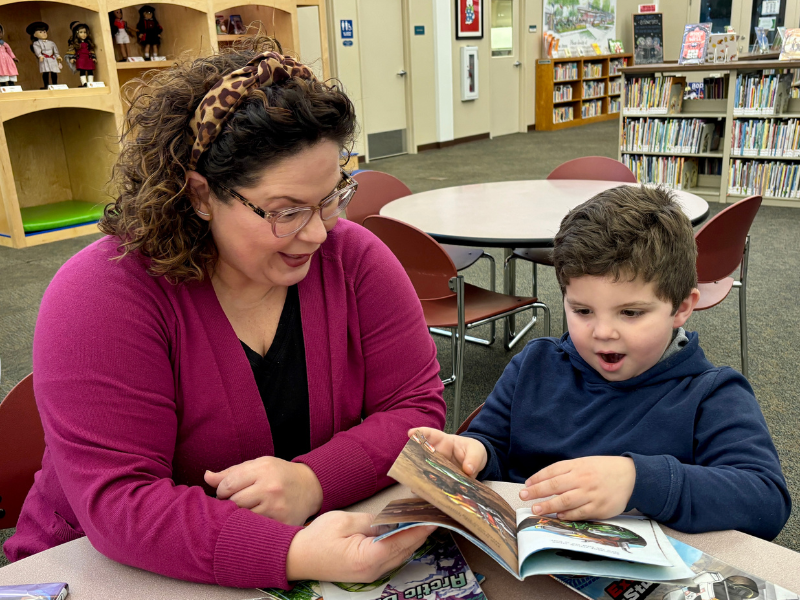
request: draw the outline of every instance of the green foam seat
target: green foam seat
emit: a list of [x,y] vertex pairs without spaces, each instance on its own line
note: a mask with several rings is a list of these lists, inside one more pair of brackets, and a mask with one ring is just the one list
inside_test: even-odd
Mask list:
[[21,210],[24,232],[29,233],[38,232],[95,222],[102,218],[105,204],[98,204],[84,201],[70,200],[49,204],[22,208]]

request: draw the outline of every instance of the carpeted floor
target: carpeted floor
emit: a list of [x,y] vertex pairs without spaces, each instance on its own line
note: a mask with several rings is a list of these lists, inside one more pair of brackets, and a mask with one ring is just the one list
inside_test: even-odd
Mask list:
[[[748,319],[750,335],[750,378],[777,446],[793,497],[800,498],[800,446],[797,441],[800,421],[800,311],[795,295],[800,286],[800,209],[763,207],[753,224],[748,291]],[[512,135],[419,154],[386,159],[361,166],[390,173],[404,181],[414,192],[478,182],[544,178],[554,167],[571,158],[590,155],[616,156],[618,123],[611,122],[560,131]],[[46,286],[62,263],[98,236],[93,236],[22,250],[0,249],[0,357],[3,366],[0,398],[31,370],[31,344],[38,306]],[[735,292],[719,306],[692,316],[687,327],[699,332],[702,347],[712,362],[739,368],[738,308]],[[520,347],[507,354],[499,343],[489,348],[468,344],[462,402],[462,418],[484,401],[507,363]],[[553,336],[561,333],[561,299],[552,269],[541,268],[540,273],[540,298],[552,308]],[[800,552],[800,519],[797,510],[775,542]],[[489,276],[485,260],[464,272],[468,282],[488,287]],[[436,339],[444,374],[449,374],[450,356],[449,339]],[[530,266],[521,264],[518,269],[518,290],[531,290]],[[453,388],[447,387],[444,396],[452,410]],[[500,266],[502,250],[490,250]],[[539,324],[528,336],[543,335]],[[724,206],[711,204],[712,215]],[[492,210],[488,200],[486,210]]]

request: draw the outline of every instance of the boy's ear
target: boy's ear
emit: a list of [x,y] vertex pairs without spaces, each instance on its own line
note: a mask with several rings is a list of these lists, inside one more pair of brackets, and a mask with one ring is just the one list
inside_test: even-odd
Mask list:
[[700,292],[697,288],[693,288],[689,295],[681,303],[673,316],[673,328],[675,328],[683,326],[690,316],[699,300],[700,296]]
[[200,218],[206,220],[211,220],[212,210],[211,212],[210,191],[206,178],[195,171],[187,171],[186,175],[187,193],[194,209]]

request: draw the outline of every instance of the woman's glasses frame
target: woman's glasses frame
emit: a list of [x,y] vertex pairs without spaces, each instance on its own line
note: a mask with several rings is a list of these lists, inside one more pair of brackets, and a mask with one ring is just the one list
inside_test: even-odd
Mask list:
[[[278,238],[287,237],[295,234],[308,224],[313,217],[314,213],[319,212],[322,220],[326,221],[340,215],[352,198],[358,187],[358,182],[348,175],[344,170],[340,168],[341,180],[332,193],[327,196],[315,207],[293,207],[276,211],[267,212],[249,201],[239,193],[222,185],[217,185],[222,189],[234,197],[256,214],[270,223],[273,235]],[[291,232],[278,234],[277,229],[278,219],[298,213],[306,213],[307,215],[298,227]],[[322,211],[338,198],[341,198],[337,211],[330,215],[323,217]]]

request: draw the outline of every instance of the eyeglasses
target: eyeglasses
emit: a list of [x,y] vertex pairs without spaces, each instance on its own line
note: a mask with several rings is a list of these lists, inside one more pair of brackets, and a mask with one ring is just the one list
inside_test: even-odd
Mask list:
[[341,180],[334,191],[320,202],[316,207],[294,207],[272,212],[267,212],[250,202],[240,194],[224,186],[219,186],[249,208],[260,217],[270,222],[273,234],[278,238],[287,237],[296,233],[309,223],[315,212],[319,212],[322,220],[327,221],[342,213],[352,198],[359,184],[341,169]]

